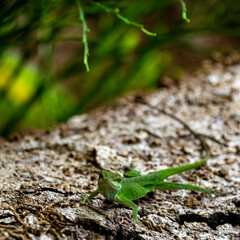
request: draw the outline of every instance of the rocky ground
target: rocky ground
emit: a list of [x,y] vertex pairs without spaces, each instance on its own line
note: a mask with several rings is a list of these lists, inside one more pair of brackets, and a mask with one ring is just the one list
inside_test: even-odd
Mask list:
[[[23,135],[16,135],[9,140],[0,140],[0,239],[158,239],[213,239],[226,240],[240,239],[240,65],[226,65],[215,62],[205,61],[197,72],[187,76],[178,86],[170,86],[148,94],[138,93],[119,100],[111,106],[93,111],[92,113],[74,117],[64,124],[46,132],[38,131]],[[124,206],[106,201],[100,195],[94,198],[92,205],[82,203],[81,198],[96,189],[98,174],[101,169],[108,169],[123,174],[127,167],[133,166],[144,174],[153,171],[195,162],[201,158],[201,149],[199,141],[193,136],[176,120],[149,106],[155,106],[175,115],[197,132],[203,134],[211,149],[211,157],[207,164],[200,168],[169,177],[169,180],[181,183],[188,183],[225,192],[223,196],[210,196],[188,190],[168,191],[155,191],[135,202],[139,207],[139,218],[146,227],[141,227],[131,220],[132,211]],[[149,104],[140,104],[137,100],[142,97]]]

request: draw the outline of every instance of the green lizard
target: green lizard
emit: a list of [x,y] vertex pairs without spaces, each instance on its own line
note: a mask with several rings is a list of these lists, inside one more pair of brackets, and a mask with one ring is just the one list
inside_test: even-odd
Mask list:
[[174,116],[174,119],[178,121],[188,129],[193,135],[199,139],[205,152],[205,156],[199,161],[195,163],[173,168],[151,172],[145,175],[140,175],[140,173],[134,170],[127,174],[131,178],[123,178],[120,174],[111,172],[106,170],[102,170],[99,175],[98,184],[98,188],[87,197],[83,198],[84,203],[86,200],[90,203],[92,198],[99,194],[101,194],[108,200],[116,202],[133,209],[133,220],[140,225],[143,225],[140,221],[137,216],[138,212],[138,207],[133,201],[143,197],[149,192],[155,190],[171,190],[186,189],[196,191],[198,191],[209,194],[216,193],[215,191],[197,186],[188,184],[183,184],[172,182],[167,182],[163,180],[168,177],[175,174],[185,171],[197,168],[205,164],[210,156],[210,152],[209,147],[199,134],[195,133],[190,127],[178,118]]

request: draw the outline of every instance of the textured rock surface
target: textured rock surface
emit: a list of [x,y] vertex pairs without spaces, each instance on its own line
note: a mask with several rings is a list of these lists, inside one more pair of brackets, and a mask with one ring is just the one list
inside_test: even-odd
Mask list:
[[147,227],[140,227],[131,220],[132,210],[115,203],[106,202],[102,196],[95,197],[92,205],[81,204],[80,199],[96,188],[99,170],[103,168],[122,173],[126,167],[132,166],[144,173],[194,162],[200,158],[200,149],[199,142],[175,120],[135,101],[135,95],[125,98],[106,108],[100,109],[86,115],[74,117],[66,124],[57,127],[48,132],[36,132],[7,141],[0,141],[0,239],[148,239],[239,239],[240,235],[240,65],[227,66],[205,62],[201,68],[194,74],[185,78],[180,85],[157,91],[144,97],[148,103],[161,107],[177,116],[199,133],[212,136],[224,144],[217,143],[209,137],[205,138],[211,148],[212,157],[205,166],[168,178],[172,181],[192,184],[228,192],[227,196],[212,197],[186,190],[160,192],[156,191],[137,201],[140,219]]

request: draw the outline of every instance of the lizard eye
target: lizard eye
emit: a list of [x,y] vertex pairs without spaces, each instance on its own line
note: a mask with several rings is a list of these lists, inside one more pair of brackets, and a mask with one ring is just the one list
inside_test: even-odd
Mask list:
[[120,182],[121,178],[121,175],[116,175],[114,179],[116,181]]

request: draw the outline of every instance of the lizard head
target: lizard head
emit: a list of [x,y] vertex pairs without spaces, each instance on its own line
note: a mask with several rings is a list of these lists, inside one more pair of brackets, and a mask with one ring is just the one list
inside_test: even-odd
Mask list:
[[122,178],[120,174],[111,172],[106,170],[102,170],[99,175],[98,184],[99,189],[101,190],[106,199],[110,200],[114,200],[115,195],[118,193],[121,187],[121,180]]
[[106,170],[102,170],[99,175],[99,181],[110,182],[114,183],[112,184],[118,186],[122,178],[120,174],[111,172]]

